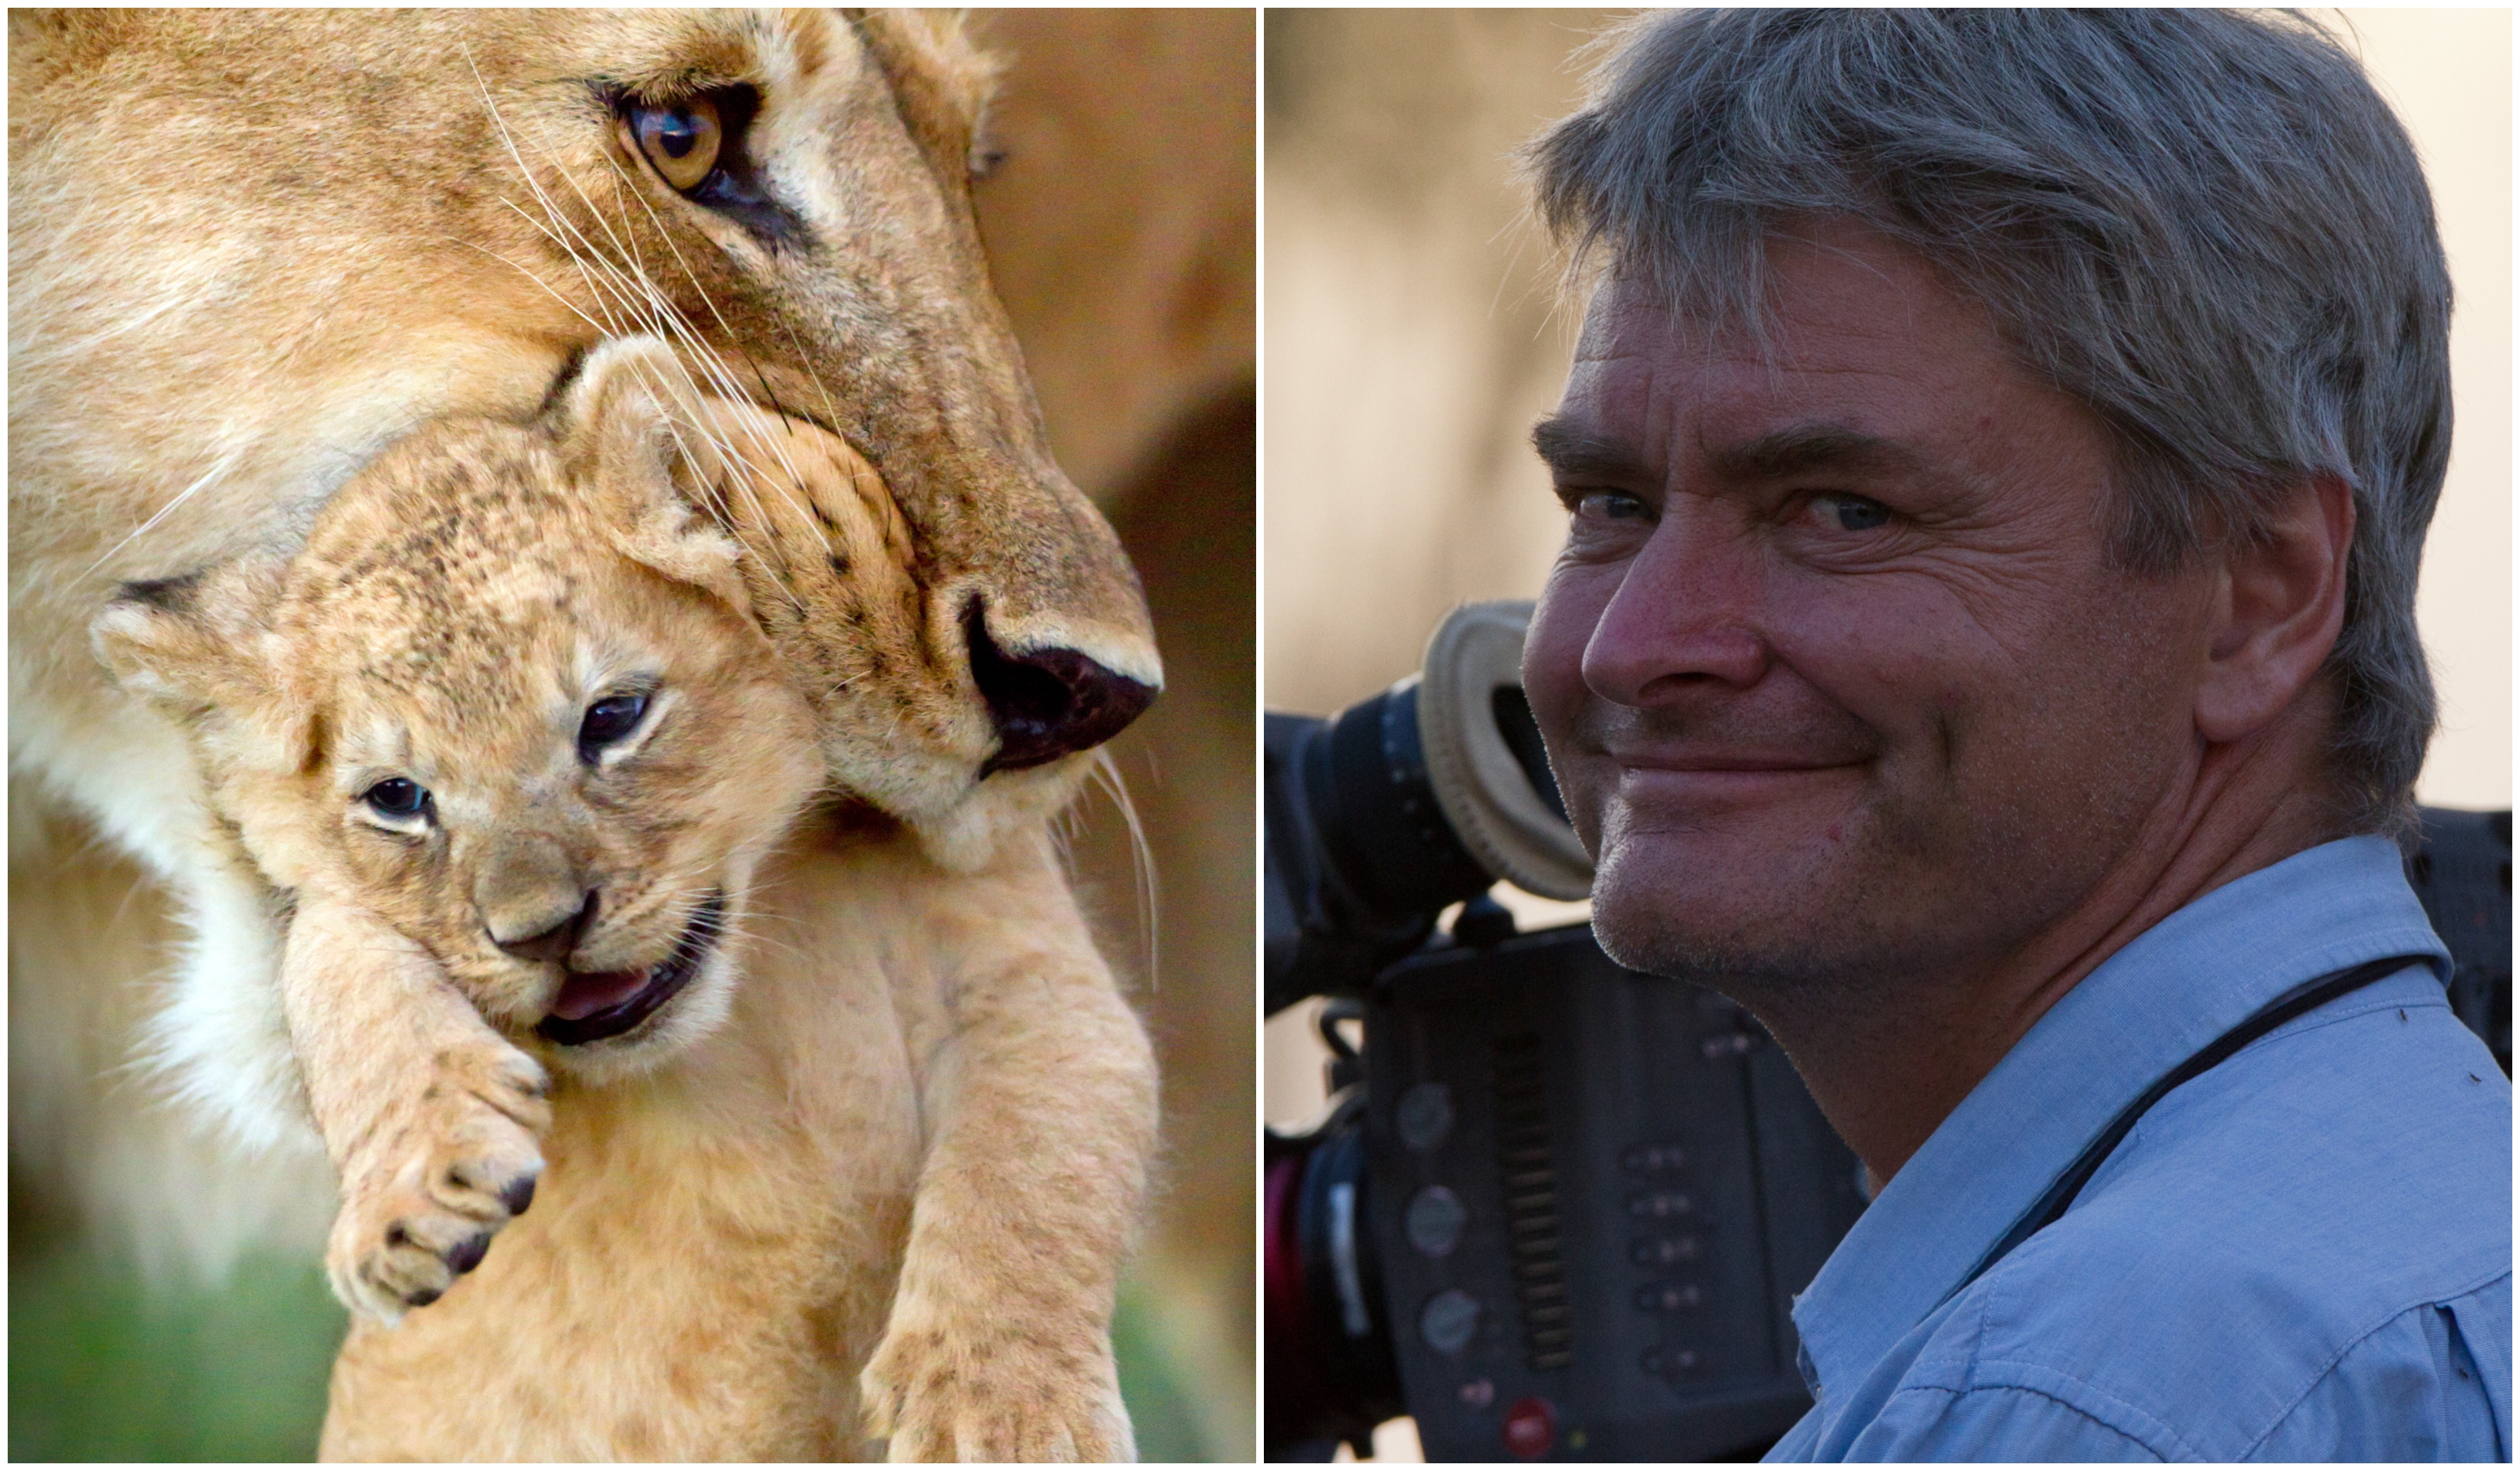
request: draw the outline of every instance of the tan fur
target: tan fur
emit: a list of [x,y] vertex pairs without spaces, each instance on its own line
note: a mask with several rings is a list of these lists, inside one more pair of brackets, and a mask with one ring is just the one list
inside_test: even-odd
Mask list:
[[[822,780],[812,706],[790,687],[728,538],[686,513],[685,496],[714,507],[749,543],[776,544],[756,513],[792,493],[836,546],[879,549],[888,515],[872,474],[827,446],[838,482],[754,483],[722,452],[725,405],[669,413],[649,386],[672,381],[672,355],[636,342],[599,349],[547,427],[454,421],[415,434],[338,492],[290,564],[255,558],[118,603],[98,623],[106,662],[185,720],[237,854],[292,894],[282,990],[309,1100],[343,1182],[328,1265],[361,1321],[338,1363],[325,1451],[343,1458],[828,1457],[865,1449],[851,1376],[865,1367],[865,1427],[901,1458],[1114,1458],[1130,1446],[1106,1342],[1114,1272],[1137,1211],[1152,1130],[1151,1062],[1040,841],[1013,846],[984,874],[947,874],[878,826],[808,823],[807,863],[846,872],[851,939],[811,952],[755,935],[755,863]],[[491,942],[557,866],[562,918],[591,888],[601,901],[566,963],[571,971],[646,970],[674,952],[701,893],[723,895],[726,934],[686,990],[624,1036],[562,1047],[535,1035],[564,973]],[[575,739],[580,712],[626,681],[652,691],[650,717],[615,753],[590,761]],[[380,822],[359,796],[387,774],[428,787],[429,818]],[[889,565],[871,556],[847,592],[882,592]],[[437,1303],[504,1225],[479,1278]],[[900,669],[856,675],[879,691],[917,681]],[[538,1175],[537,1215],[507,1223]],[[875,597],[870,629],[908,617]]]

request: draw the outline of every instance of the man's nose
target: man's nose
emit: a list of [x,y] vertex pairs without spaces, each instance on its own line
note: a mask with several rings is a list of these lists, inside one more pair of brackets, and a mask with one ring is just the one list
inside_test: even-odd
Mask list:
[[1762,626],[1767,576],[1766,560],[1753,532],[1724,513],[1729,507],[1703,505],[1691,497],[1672,496],[1663,518],[1631,561],[1596,624],[1582,660],[1585,682],[1595,695],[1625,707],[1647,707],[1710,688],[1748,687],[1764,676],[1773,656]]

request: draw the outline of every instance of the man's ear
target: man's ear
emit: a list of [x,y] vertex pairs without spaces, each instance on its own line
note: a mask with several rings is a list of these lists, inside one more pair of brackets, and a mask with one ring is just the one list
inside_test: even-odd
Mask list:
[[2337,641],[2344,621],[2348,564],[2358,518],[2351,486],[2336,476],[2318,476],[2293,489],[2263,522],[2260,535],[2229,538],[2219,554],[2205,675],[2197,691],[2198,733],[2217,743],[2240,740],[2269,725],[2309,686]]
[[91,626],[91,645],[100,660],[124,689],[176,705],[245,711],[270,701],[274,691],[264,643],[281,591],[285,562],[275,555],[257,554],[203,572],[161,580],[125,583]]
[[608,341],[590,351],[554,415],[563,468],[571,483],[590,495],[625,555],[671,578],[700,587],[749,618],[750,602],[740,567],[740,547],[708,515],[726,456],[712,436],[703,396],[672,348],[656,337],[637,336]]

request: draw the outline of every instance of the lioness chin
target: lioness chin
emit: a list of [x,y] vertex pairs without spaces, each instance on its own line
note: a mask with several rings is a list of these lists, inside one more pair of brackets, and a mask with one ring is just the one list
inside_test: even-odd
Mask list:
[[[239,876],[287,896],[282,998],[311,1106],[343,1185],[327,1266],[358,1321],[338,1364],[324,1451],[339,1458],[832,1457],[887,1437],[895,1458],[1115,1459],[1131,1450],[1107,1344],[1114,1276],[1134,1219],[1152,1133],[1152,1065],[1038,835],[975,873],[946,874],[871,811],[820,804],[788,859],[778,850],[826,781],[816,715],[764,628],[753,589],[795,595],[764,575],[807,524],[858,569],[849,595],[879,599],[903,574],[878,554],[886,519],[843,446],[696,393],[663,345],[640,340],[602,346],[539,422],[445,421],[383,453],[330,500],[295,557],[257,557],[125,590],[95,630],[104,662],[185,726]],[[809,953],[756,928],[762,885],[797,885],[854,917],[845,945]],[[772,470],[769,435],[794,430]]]

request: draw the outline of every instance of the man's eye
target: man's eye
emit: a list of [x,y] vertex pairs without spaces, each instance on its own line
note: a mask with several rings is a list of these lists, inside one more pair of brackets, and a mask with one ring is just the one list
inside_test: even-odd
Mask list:
[[1875,501],[1857,495],[1832,493],[1816,496],[1810,504],[1824,523],[1844,531],[1859,531],[1874,529],[1886,524],[1890,517],[1889,510]]
[[361,800],[379,815],[399,820],[407,820],[424,815],[428,805],[428,790],[407,779],[396,777],[378,782],[362,794]]
[[589,707],[582,721],[578,742],[581,756],[590,760],[601,751],[624,739],[638,727],[648,709],[649,697],[643,694],[606,696]]
[[1650,512],[1642,498],[1623,492],[1607,491],[1593,491],[1582,494],[1574,503],[1575,514],[1581,517],[1615,521],[1647,519]]

